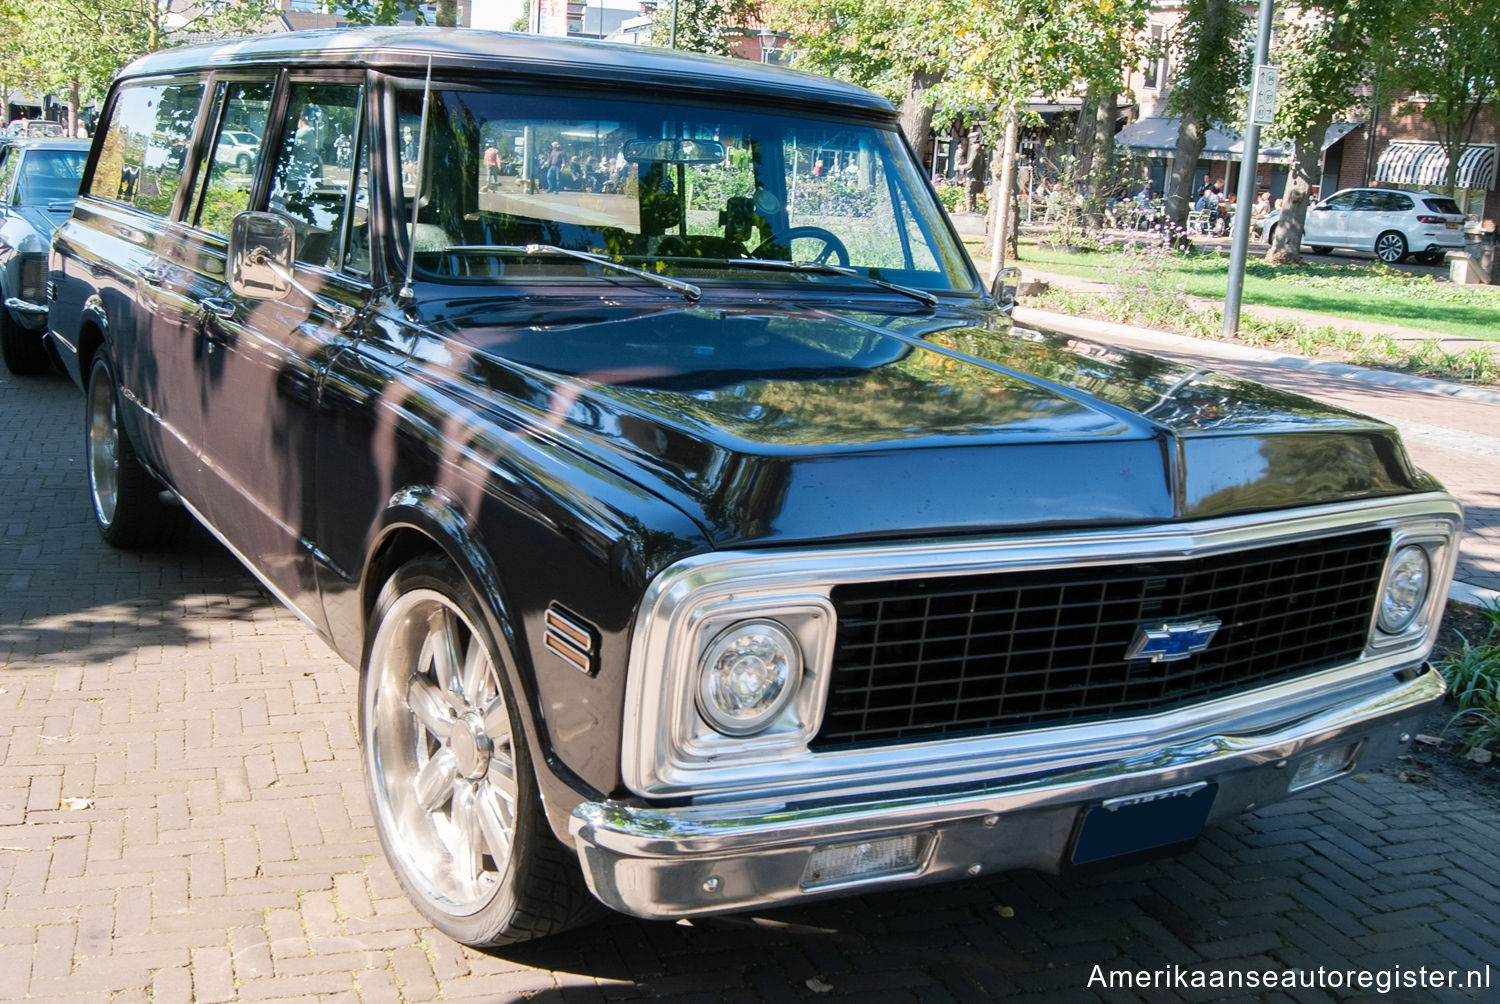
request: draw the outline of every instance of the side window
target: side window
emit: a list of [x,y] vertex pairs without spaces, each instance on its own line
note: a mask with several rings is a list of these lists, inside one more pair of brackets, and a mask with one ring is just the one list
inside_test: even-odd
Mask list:
[[90,194],[97,198],[132,206],[159,215],[168,215],[182,180],[186,157],[205,88],[201,80],[192,82],[125,86],[118,92],[90,184]]
[[366,277],[370,275],[370,240],[369,213],[370,199],[367,130],[360,129],[360,142],[355,155],[355,181],[348,239],[344,259],[344,266],[347,271]]
[[234,215],[248,209],[252,185],[260,155],[260,139],[265,133],[268,122],[273,85],[270,81],[230,82],[221,86],[222,112],[215,141],[208,149],[206,179],[197,210],[196,224],[214,234],[227,235]]
[[337,270],[342,259],[342,245],[351,192],[354,188],[361,87],[351,84],[293,83],[269,195],[269,208],[290,218],[297,228],[297,261]]
[[0,180],[0,201],[9,201],[9,194],[21,157],[20,151],[15,148],[10,148],[0,152]]
[[1387,197],[1390,203],[1388,208],[1392,211],[1408,211],[1414,208],[1413,200],[1409,197],[1399,193],[1391,192]]
[[1326,200],[1325,205],[1331,210],[1351,210],[1357,208],[1361,192],[1347,192],[1338,194]]

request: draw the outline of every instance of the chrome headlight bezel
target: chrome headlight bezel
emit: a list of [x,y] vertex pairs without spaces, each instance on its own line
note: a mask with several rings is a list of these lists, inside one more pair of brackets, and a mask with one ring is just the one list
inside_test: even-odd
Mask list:
[[[1446,584],[1451,579],[1452,567],[1456,560],[1456,541],[1421,525],[1395,526],[1371,616],[1368,647],[1371,652],[1381,653],[1395,649],[1414,648],[1430,643],[1434,625],[1440,617],[1446,600]],[[1385,601],[1398,561],[1414,548],[1419,550],[1426,562],[1426,580],[1421,598],[1415,602],[1413,612],[1394,630],[1385,622],[1384,611]]]

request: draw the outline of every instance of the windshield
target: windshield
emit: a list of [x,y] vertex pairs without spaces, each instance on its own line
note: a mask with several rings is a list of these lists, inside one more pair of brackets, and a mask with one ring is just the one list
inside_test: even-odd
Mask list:
[[[701,281],[849,283],[850,277],[833,271],[777,272],[757,266],[755,259],[816,262],[849,267],[858,275],[930,290],[974,290],[976,279],[894,129],[837,120],[641,101],[528,95],[447,86],[432,93],[414,246],[416,273],[426,278],[454,282],[604,276],[597,265],[558,255],[527,255],[521,247],[539,244],[597,254],[653,272]],[[422,90],[418,87],[400,91],[396,151],[401,165],[402,231],[410,228],[422,116]]]
[[14,205],[43,205],[54,202],[75,200],[78,196],[81,175],[88,150],[31,150],[26,156],[14,197]]

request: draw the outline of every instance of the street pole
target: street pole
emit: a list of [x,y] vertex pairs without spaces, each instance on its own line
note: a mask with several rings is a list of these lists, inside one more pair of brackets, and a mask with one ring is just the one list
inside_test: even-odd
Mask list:
[[669,48],[675,49],[678,23],[678,0],[672,0],[671,11],[671,18],[669,36]]
[[[1250,219],[1255,193],[1255,177],[1257,169],[1260,125],[1256,120],[1256,87],[1252,85],[1250,106],[1242,156],[1233,227],[1230,262],[1223,315],[1222,333],[1225,338],[1234,338],[1238,331],[1244,276],[1250,230]],[[1260,0],[1259,19],[1254,66],[1257,77],[1268,58],[1273,0]]]

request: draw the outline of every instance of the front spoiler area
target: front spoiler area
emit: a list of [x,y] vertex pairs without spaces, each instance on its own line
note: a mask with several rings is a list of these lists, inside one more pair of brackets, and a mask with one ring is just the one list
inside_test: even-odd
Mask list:
[[[1298,765],[1325,751],[1353,748],[1348,768],[1321,780],[1330,780],[1392,758],[1407,747],[1421,720],[1447,689],[1438,673],[1426,667],[1417,675],[1367,697],[1264,732],[1200,737],[1060,774],[1043,774],[993,787],[954,793],[888,793],[883,797],[804,806],[731,804],[668,808],[641,807],[611,802],[586,802],[574,809],[569,829],[593,895],[615,910],[643,918],[672,918],[745,909],[890,886],[944,881],[1022,868],[1056,872],[1065,866],[1083,813],[1102,802],[1208,782],[1218,785],[1209,823],[1287,798]],[[815,849],[861,841],[918,833],[923,852],[909,871],[808,888],[804,877]]]

